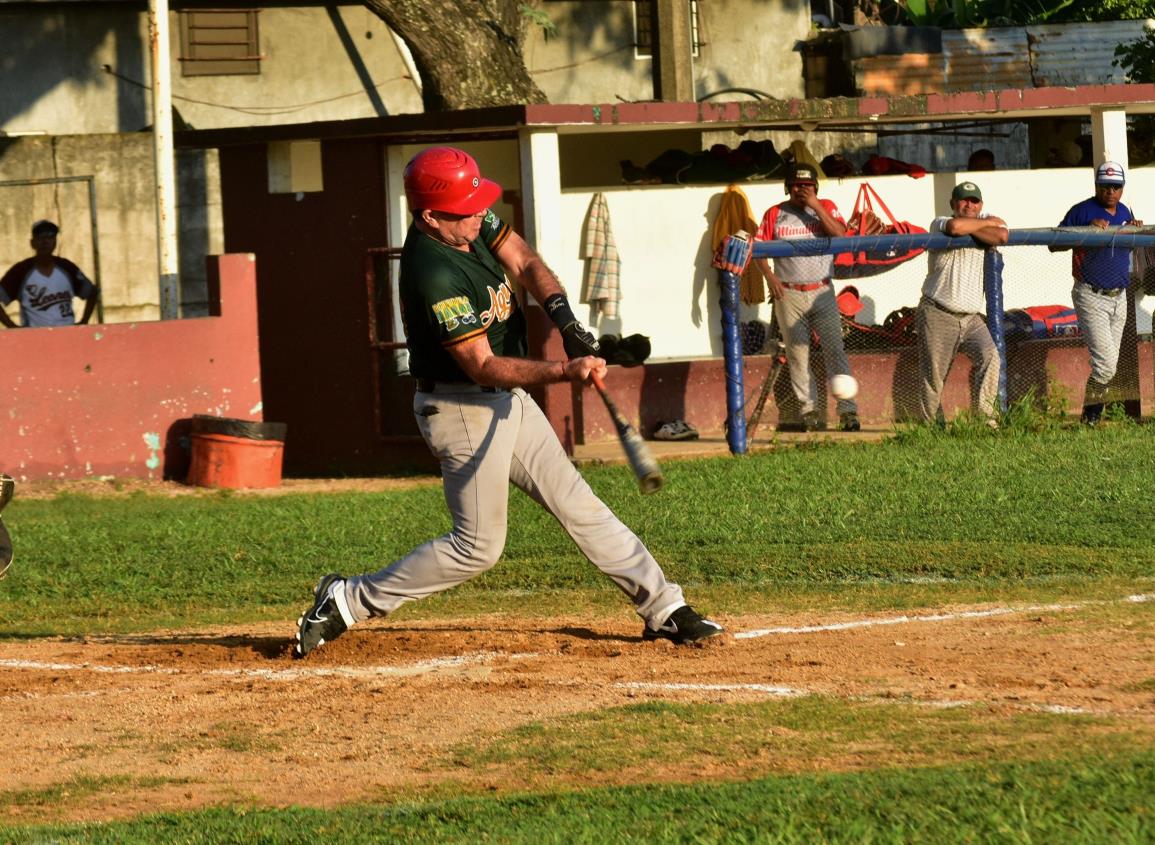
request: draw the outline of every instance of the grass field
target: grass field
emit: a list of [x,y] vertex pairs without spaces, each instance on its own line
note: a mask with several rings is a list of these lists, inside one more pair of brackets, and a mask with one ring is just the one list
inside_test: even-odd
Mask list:
[[[1155,601],[1121,602],[1124,597],[1155,594],[1155,442],[1152,427],[1116,423],[1095,431],[1023,423],[992,434],[974,429],[914,430],[873,445],[823,444],[752,456],[669,463],[665,490],[643,498],[621,466],[586,469],[591,485],[644,540],[697,606],[730,619],[923,613],[945,608],[1063,603],[1080,608],[1020,633],[1024,647],[1047,637],[1046,655],[1093,640],[1129,669],[1102,710],[1026,709],[978,698],[965,708],[931,707],[911,696],[861,695],[855,685],[775,700],[649,700],[539,717],[442,747],[419,786],[317,805],[303,792],[272,805],[225,798],[173,814],[134,813],[77,825],[74,802],[158,786],[145,779],[88,773],[83,763],[35,786],[0,780],[0,841],[25,842],[898,842],[1155,842]],[[18,647],[104,635],[115,641],[162,630],[279,623],[288,636],[318,574],[372,570],[449,527],[438,486],[386,492],[266,496],[221,493],[176,497],[125,495],[16,499],[4,514],[17,548],[17,564],[0,587],[0,659]],[[576,551],[548,515],[514,492],[507,554],[495,569],[450,593],[400,610],[394,624],[444,629],[461,617],[621,619],[623,599]],[[873,643],[879,672],[898,671],[891,638]],[[1036,678],[1028,661],[1015,682],[1057,685],[1053,668]],[[732,661],[737,651],[662,659]],[[709,760],[706,775],[665,761]],[[18,701],[13,668],[0,695]],[[1063,669],[1071,685],[1088,664]],[[233,735],[244,754],[263,752]],[[919,648],[935,647],[933,631]]]

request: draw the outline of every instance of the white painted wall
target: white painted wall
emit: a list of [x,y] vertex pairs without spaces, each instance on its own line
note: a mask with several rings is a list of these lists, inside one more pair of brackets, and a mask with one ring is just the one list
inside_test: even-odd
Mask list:
[[[710,265],[710,232],[724,186],[683,186],[605,187],[613,231],[622,261],[620,318],[595,326],[598,333],[643,334],[652,338],[653,360],[721,355],[717,273]],[[1056,226],[1071,205],[1093,194],[1092,171],[1088,168],[974,173],[985,197],[985,209],[1007,220],[1013,229]],[[1044,247],[1005,248],[1005,307],[1071,303],[1070,253],[1051,253]],[[933,174],[918,180],[905,176],[872,177],[870,181],[897,217],[926,227],[936,215],[949,213],[949,194],[954,185],[967,179],[966,174]],[[921,256],[885,274],[854,282],[867,306],[857,319],[864,323],[881,323],[894,308],[917,305],[927,261]],[[584,262],[580,258],[582,232],[593,189],[563,191],[561,253],[545,256],[561,277],[573,301],[577,302],[583,283]],[[1155,221],[1155,210],[1147,199],[1155,186],[1155,169],[1131,170],[1124,200],[1141,220]],[[758,220],[768,206],[785,199],[781,182],[742,184]],[[833,200],[847,217],[851,212],[861,177],[823,183],[819,194]],[[1155,296],[1138,302],[1138,332],[1151,333]],[[744,308],[743,319],[770,319],[768,306]],[[586,319],[590,313],[583,307],[578,314]]]

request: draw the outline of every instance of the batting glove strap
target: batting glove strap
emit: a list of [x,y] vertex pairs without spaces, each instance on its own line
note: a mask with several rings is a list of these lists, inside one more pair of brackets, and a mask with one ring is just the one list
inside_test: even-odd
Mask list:
[[599,342],[589,330],[579,321],[575,320],[561,329],[564,350],[570,359],[588,356],[600,356],[601,350]]
[[564,350],[569,358],[600,355],[600,346],[594,335],[576,318],[568,301],[564,294],[558,293],[546,298],[543,305],[547,313],[561,331]]

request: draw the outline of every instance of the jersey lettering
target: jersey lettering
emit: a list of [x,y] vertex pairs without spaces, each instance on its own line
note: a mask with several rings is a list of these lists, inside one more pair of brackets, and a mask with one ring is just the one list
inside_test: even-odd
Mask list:
[[71,304],[73,295],[71,290],[65,291],[53,291],[35,284],[29,283],[25,287],[29,307],[42,311],[47,311],[57,305],[61,306],[61,315],[71,316],[72,311]]
[[514,308],[513,290],[506,279],[496,291],[491,287],[487,287],[491,306],[480,314],[482,326],[488,328],[494,321],[503,322],[507,321],[513,312]]
[[472,304],[466,296],[458,296],[439,301],[432,305],[433,312],[439,324],[443,325],[449,331],[456,329],[461,323],[470,324],[476,321],[476,316]]

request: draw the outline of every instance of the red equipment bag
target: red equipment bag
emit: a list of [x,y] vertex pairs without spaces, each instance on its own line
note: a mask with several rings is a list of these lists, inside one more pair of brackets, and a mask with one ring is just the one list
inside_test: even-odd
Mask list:
[[1046,305],[1007,310],[1004,315],[1004,334],[1009,339],[1037,339],[1080,336],[1081,332],[1076,311],[1069,306],[1059,305]]
[[[847,236],[926,233],[927,230],[905,221],[897,220],[876,191],[867,182],[863,182],[860,186],[851,216],[847,224]],[[886,271],[923,253],[923,248],[904,250],[893,249],[842,253],[836,256],[834,270],[835,278],[855,278],[872,276]]]

